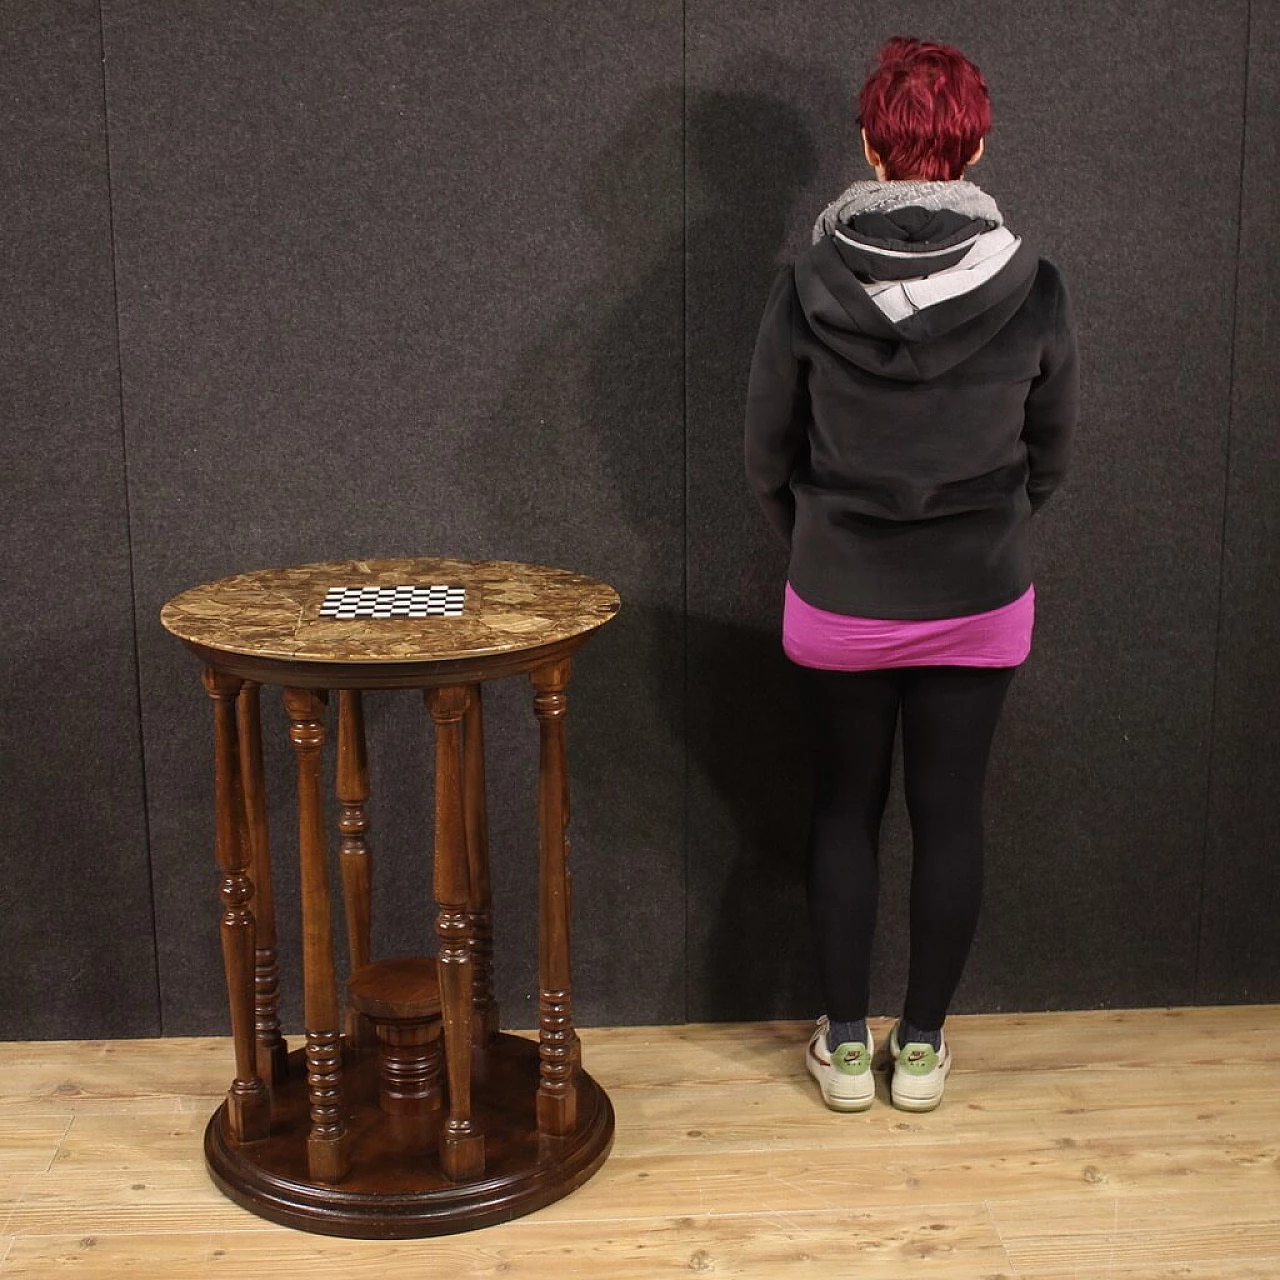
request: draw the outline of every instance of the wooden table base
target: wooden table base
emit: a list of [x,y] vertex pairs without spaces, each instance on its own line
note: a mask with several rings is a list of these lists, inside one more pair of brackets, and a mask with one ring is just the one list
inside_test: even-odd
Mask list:
[[205,1158],[213,1180],[227,1196],[255,1214],[286,1226],[328,1235],[380,1239],[424,1237],[484,1227],[524,1215],[564,1197],[591,1177],[605,1160],[612,1144],[615,1117],[607,1095],[585,1072],[577,1077],[577,1123],[570,1134],[554,1138],[538,1131],[536,1098],[539,1078],[539,1044],[510,1034],[497,1034],[485,1049],[474,1052],[472,1066],[473,1107],[478,1130],[486,1135],[484,1176],[472,1182],[451,1183],[441,1173],[437,1154],[440,1114],[422,1121],[389,1115],[379,1107],[377,1056],[367,1053],[348,1065],[344,1074],[351,1171],[333,1187],[308,1179],[307,1142],[310,1129],[305,1059],[301,1050],[290,1055],[288,1078],[272,1091],[270,1137],[238,1146],[230,1141],[226,1104],[217,1109],[205,1132]]

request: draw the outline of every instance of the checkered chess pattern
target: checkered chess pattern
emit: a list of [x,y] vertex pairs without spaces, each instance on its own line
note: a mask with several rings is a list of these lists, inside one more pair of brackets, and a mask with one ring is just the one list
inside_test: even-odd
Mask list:
[[395,585],[391,586],[335,587],[329,589],[319,611],[320,618],[342,620],[444,617],[460,617],[465,607],[466,591],[463,587],[443,585]]

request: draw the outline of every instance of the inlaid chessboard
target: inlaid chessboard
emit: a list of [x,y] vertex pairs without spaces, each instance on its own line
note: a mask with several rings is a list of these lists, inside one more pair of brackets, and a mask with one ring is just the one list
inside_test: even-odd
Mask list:
[[328,590],[319,613],[320,618],[340,620],[446,617],[461,617],[465,608],[466,592],[464,587],[447,585],[406,585],[393,585],[353,587],[333,587]]

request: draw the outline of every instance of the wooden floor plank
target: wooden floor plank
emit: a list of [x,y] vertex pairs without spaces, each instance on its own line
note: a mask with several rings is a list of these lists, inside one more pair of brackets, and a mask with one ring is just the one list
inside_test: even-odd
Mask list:
[[14,1108],[40,1109],[50,1113],[71,1113],[152,1099],[166,1109],[174,1110],[181,1095],[221,1096],[225,1092],[232,1063],[230,1042],[217,1038],[177,1038],[169,1040],[145,1040],[110,1042],[54,1042],[37,1046],[0,1046],[10,1052],[0,1052],[0,1115]]
[[951,1142],[959,1144],[1035,1136],[1069,1147],[1083,1137],[1114,1137],[1120,1134],[1157,1140],[1179,1140],[1190,1130],[1200,1141],[1229,1141],[1241,1133],[1280,1132],[1280,1080],[1245,1072],[1235,1081],[1216,1076],[1213,1099],[1206,1101],[1203,1073],[1166,1074],[1154,1098],[1146,1073],[1112,1078],[1103,1087],[1038,1078],[983,1093],[986,1077],[968,1076],[960,1069],[948,1086],[947,1106],[927,1116],[908,1117],[887,1106],[887,1082],[879,1087],[882,1105],[864,1114],[833,1119],[808,1076],[779,1079],[772,1088],[740,1084],[652,1089],[615,1088],[609,1091],[618,1117],[618,1147],[628,1155],[667,1154],[693,1144],[708,1157],[720,1151],[806,1149],[832,1151]]
[[1175,1150],[1129,1151],[1120,1146],[1081,1145],[1065,1153],[1053,1147],[1028,1143],[975,1152],[954,1146],[918,1147],[894,1157],[878,1152],[859,1162],[846,1154],[837,1161],[807,1152],[753,1152],[717,1157],[710,1162],[694,1156],[614,1157],[600,1176],[573,1197],[544,1211],[574,1221],[606,1216],[620,1199],[634,1217],[666,1213],[672,1201],[689,1205],[692,1212],[733,1212],[837,1209],[852,1204],[879,1206],[952,1201],[974,1193],[992,1199],[1130,1194],[1181,1190],[1189,1185],[1226,1187],[1241,1195],[1272,1186],[1277,1147],[1226,1149],[1203,1145]]
[[1020,1272],[1014,1273],[1029,1280],[1278,1280],[1280,1276],[1280,1256],[1269,1258],[1247,1256],[1204,1262],[1143,1262],[1133,1266],[1117,1264],[1101,1272],[1072,1267],[1066,1270]]
[[55,1115],[39,1117],[0,1117],[0,1176],[11,1176],[44,1172],[50,1167],[72,1122],[72,1117]]
[[1058,1270],[1070,1265],[1100,1274],[1107,1267],[1164,1264],[1186,1261],[1224,1263],[1249,1254],[1280,1257],[1280,1175],[1262,1179],[1250,1195],[1198,1185],[1194,1191],[1171,1192],[1155,1196],[1098,1197],[1091,1203],[1081,1199],[1052,1204],[1011,1201],[987,1206],[1011,1260],[1020,1271]]
[[822,1261],[844,1256],[856,1259],[855,1274],[875,1280],[911,1273],[943,1280],[962,1280],[1009,1275],[1002,1247],[981,1205],[889,1212],[857,1211],[835,1214],[718,1217],[688,1216],[637,1223],[608,1221],[565,1228],[528,1219],[483,1231],[434,1240],[387,1242],[332,1240],[282,1230],[272,1233],[31,1237],[17,1240],[5,1276],[39,1275],[60,1267],[88,1276],[126,1272],[195,1276],[280,1277],[320,1266],[342,1277],[375,1277],[420,1268],[424,1273],[476,1280],[540,1280],[571,1275],[640,1280],[671,1274],[745,1277],[754,1280],[781,1280],[812,1275]]
[[0,1246],[0,1253],[6,1253],[8,1249],[8,1243],[13,1239],[8,1234],[8,1223],[13,1208],[19,1203],[22,1193],[25,1188],[25,1182],[7,1189],[5,1179],[0,1179],[0,1241],[6,1242]]
[[[570,1197],[544,1210],[543,1217],[564,1222],[663,1217],[682,1207],[690,1213],[781,1213],[954,1202],[978,1191],[987,1200],[1058,1199],[1068,1194],[1105,1199],[1195,1188],[1224,1190],[1237,1197],[1276,1193],[1278,1145],[1245,1138],[1234,1143],[1192,1142],[1133,1150],[1126,1141],[1076,1141],[1067,1149],[1042,1140],[1009,1138],[975,1151],[954,1143],[905,1147],[901,1152],[870,1151],[863,1160],[846,1150],[836,1159],[826,1152],[760,1150],[718,1154],[710,1159],[699,1153],[630,1156],[621,1147],[593,1180]],[[79,1230],[96,1233],[119,1231],[132,1214],[145,1214],[150,1222],[178,1232],[213,1215],[221,1229],[240,1230],[255,1219],[230,1205],[210,1186],[199,1156],[202,1116],[146,1117],[132,1121],[128,1132],[113,1128],[113,1117],[91,1116],[76,1121],[53,1168],[31,1182],[9,1216],[8,1233],[19,1235],[55,1232],[73,1208]]]

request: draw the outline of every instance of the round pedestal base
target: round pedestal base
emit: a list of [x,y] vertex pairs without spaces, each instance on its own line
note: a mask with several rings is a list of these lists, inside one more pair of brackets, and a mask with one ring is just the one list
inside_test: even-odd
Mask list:
[[389,1115],[379,1107],[377,1061],[371,1054],[347,1064],[343,1070],[351,1171],[333,1186],[309,1180],[306,1149],[310,1125],[303,1053],[290,1054],[288,1080],[273,1090],[271,1133],[266,1139],[236,1147],[228,1138],[225,1104],[212,1117],[205,1133],[205,1159],[214,1182],[231,1199],[256,1214],[283,1225],[328,1235],[388,1239],[448,1234],[491,1225],[526,1214],[564,1197],[592,1176],[608,1155],[614,1131],[613,1109],[605,1092],[585,1073],[578,1074],[577,1128],[558,1139],[540,1134],[536,1124],[537,1042],[501,1033],[473,1057],[474,1118],[485,1137],[485,1172],[474,1181],[452,1184],[440,1171],[437,1151],[441,1112],[415,1117]]

